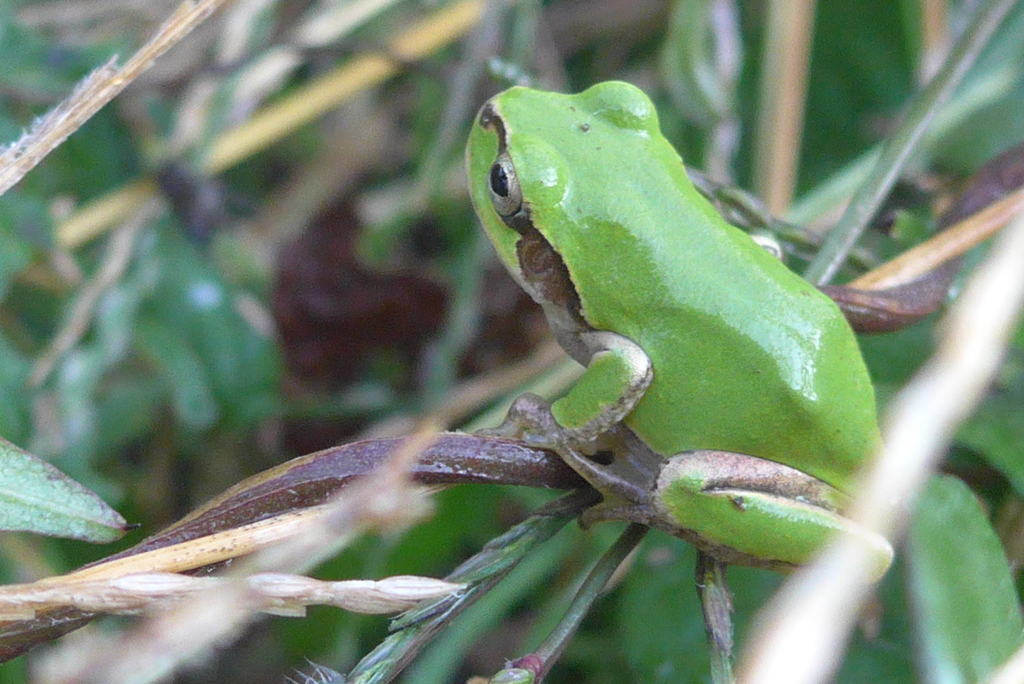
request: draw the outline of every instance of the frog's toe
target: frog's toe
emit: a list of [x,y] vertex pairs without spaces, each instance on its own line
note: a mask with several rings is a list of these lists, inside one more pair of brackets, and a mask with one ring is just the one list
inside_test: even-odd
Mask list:
[[502,424],[494,428],[479,430],[477,434],[518,440],[536,447],[556,450],[563,445],[565,437],[562,429],[556,422],[551,412],[550,403],[535,394],[527,393],[518,397],[511,406]]

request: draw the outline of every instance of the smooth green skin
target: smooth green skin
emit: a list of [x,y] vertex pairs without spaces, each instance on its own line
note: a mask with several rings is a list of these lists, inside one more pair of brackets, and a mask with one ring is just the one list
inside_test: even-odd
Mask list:
[[[688,450],[714,449],[750,455],[788,465],[847,493],[858,470],[879,444],[874,392],[854,335],[836,305],[736,228],[726,223],[690,183],[679,155],[661,133],[653,104],[641,91],[626,83],[606,82],[573,96],[516,87],[493,97],[485,107],[501,125],[474,125],[467,147],[467,165],[472,198],[479,217],[505,266],[543,306],[562,346],[589,368],[579,383],[551,409],[559,425],[570,428],[586,425],[632,391],[644,393],[623,421],[653,449],[666,457]],[[521,188],[528,219],[565,263],[588,327],[626,337],[644,350],[653,367],[653,380],[645,392],[623,379],[631,372],[612,343],[604,356],[585,358],[596,349],[579,350],[579,332],[559,321],[558,309],[525,283],[515,246],[520,237],[496,212],[490,191],[491,167],[498,155],[500,132]],[[834,512],[817,521],[804,502],[794,507],[775,496],[761,524],[753,524],[752,513],[703,492],[700,478],[687,477],[661,497],[669,515],[713,541],[759,557],[776,557],[787,563],[801,563],[820,545],[823,533],[836,527]],[[764,534],[773,524],[782,543],[777,554]]]

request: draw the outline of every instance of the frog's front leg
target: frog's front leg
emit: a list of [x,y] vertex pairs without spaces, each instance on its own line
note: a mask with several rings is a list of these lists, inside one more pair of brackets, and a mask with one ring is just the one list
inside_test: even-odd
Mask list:
[[514,403],[502,427],[486,431],[493,435],[522,440],[533,445],[558,451],[566,447],[580,448],[589,451],[602,448],[598,444],[600,438],[623,420],[642,398],[653,377],[650,358],[638,345],[622,335],[604,331],[585,330],[564,335],[560,340],[574,358],[588,367],[568,393],[552,405],[533,395],[524,395]]
[[574,333],[568,346],[577,360],[588,360],[586,371],[566,395],[551,405],[534,395],[525,395],[517,399],[501,427],[488,432],[503,437],[519,439],[534,446],[552,449],[601,492],[634,503],[643,501],[665,460],[647,448],[620,424],[642,398],[652,379],[651,360],[639,346],[627,338],[611,332],[588,330]]
[[582,346],[587,368],[585,372],[568,393],[552,405],[551,410],[555,420],[570,439],[578,444],[590,444],[623,420],[640,401],[653,379],[652,366],[649,356],[639,345],[619,334],[606,331],[587,331],[576,334],[578,345]]
[[479,431],[483,434],[522,441],[534,447],[549,449],[555,452],[605,497],[605,501],[596,509],[605,512],[594,517],[595,521],[609,518],[642,521],[634,514],[619,515],[611,512],[612,508],[632,511],[640,507],[646,508],[647,500],[657,478],[665,464],[664,458],[654,452],[624,426],[616,425],[585,445],[581,445],[570,432],[557,423],[552,413],[552,405],[537,395],[526,393],[517,398],[512,404],[504,421],[499,427]]

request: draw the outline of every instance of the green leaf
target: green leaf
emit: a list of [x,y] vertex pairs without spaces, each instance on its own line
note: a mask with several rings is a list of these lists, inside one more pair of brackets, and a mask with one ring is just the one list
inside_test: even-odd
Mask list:
[[0,335],[0,396],[4,397],[0,405],[0,433],[18,441],[27,440],[31,432],[31,398],[25,389],[30,367],[29,361],[21,355],[4,335]]
[[0,204],[0,299],[7,296],[11,282],[30,263],[33,251],[21,235],[26,232],[43,231],[39,226],[46,226],[48,218],[45,214],[45,206],[40,203],[25,199],[16,193],[10,193],[11,197],[5,197],[4,202]]
[[[1024,135],[1024,115],[1021,108],[1024,101],[1024,83],[1021,78],[1024,55],[1024,45],[1019,38],[1024,27],[1024,5],[1019,5],[1009,13],[958,91],[955,100],[964,101],[967,92],[973,91],[985,104],[942,137],[936,151],[943,167],[948,166],[964,171],[971,171],[1001,152],[1018,143]],[[953,102],[950,109],[960,103]]]
[[952,684],[983,681],[1020,646],[1024,626],[1011,572],[1002,547],[974,494],[964,483],[954,477],[942,476],[931,480],[917,506],[908,543],[907,578],[919,646],[919,664],[922,682]]
[[[238,291],[223,279],[206,257],[171,227],[158,231],[151,256],[160,276],[154,294],[141,305],[140,319],[159,331],[163,341],[151,335],[146,339],[147,353],[167,352],[159,355],[175,393],[176,411],[192,406],[178,417],[192,429],[207,427],[218,418],[231,426],[248,425],[277,409],[280,364],[273,338],[259,330],[238,312]],[[203,396],[187,396],[190,391],[169,366],[173,362],[201,382]]]
[[693,583],[695,556],[692,547],[653,533],[644,544],[626,581],[620,607],[622,611],[620,617],[622,644],[636,680],[653,684],[662,682],[699,681],[708,674],[708,650],[697,598]]
[[914,84],[914,58],[909,52],[899,5],[893,2],[862,2],[818,3],[815,13],[815,26],[808,89],[800,168],[800,188],[810,188],[877,141],[879,136],[878,121],[883,116],[894,116],[905,104]]
[[[629,661],[633,681],[655,684],[659,682],[691,682],[707,681],[709,669],[709,653],[704,626],[694,582],[696,555],[692,546],[659,533],[652,533],[644,543],[624,584],[619,617],[619,640]],[[744,636],[751,617],[765,602],[781,581],[781,575],[766,571],[730,566],[727,577],[735,609],[736,642],[741,650]]]
[[[653,531],[644,544],[624,582],[618,625],[620,631],[617,640],[629,661],[633,681],[647,684],[708,681],[709,652],[694,583],[695,554],[691,545]],[[899,682],[912,680],[901,584],[896,573],[891,571],[878,590],[883,604],[880,632],[872,640],[855,633],[836,682]],[[750,622],[784,578],[779,573],[733,566],[728,569],[728,584],[733,593],[736,653],[743,652]]]
[[212,391],[207,373],[201,360],[179,335],[179,330],[165,324],[161,321],[143,317],[137,323],[136,336],[140,349],[153,361],[170,387],[175,415],[188,429],[201,430],[210,427],[217,418],[217,404]]
[[0,438],[0,529],[12,531],[24,531],[47,535],[71,538],[100,543],[116,540],[124,534],[126,524],[123,518],[91,491],[68,477],[48,463]]
[[1000,394],[988,397],[973,417],[963,426],[958,434],[959,441],[983,455],[987,461],[1000,470],[1008,479],[1018,493],[1024,495],[1024,454],[1019,446],[1024,442],[1024,415],[1021,410],[1020,398],[1009,395]]

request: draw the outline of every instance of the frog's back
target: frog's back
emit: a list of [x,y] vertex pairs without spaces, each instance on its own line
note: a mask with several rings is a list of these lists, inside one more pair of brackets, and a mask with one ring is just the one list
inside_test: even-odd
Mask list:
[[568,186],[565,197],[577,211],[576,239],[558,245],[558,235],[548,237],[564,259],[581,298],[584,315],[591,326],[621,333],[639,344],[653,359],[654,377],[651,387],[626,422],[655,449],[666,455],[689,449],[719,449],[750,454],[788,464],[846,490],[853,474],[878,443],[873,389],[853,334],[834,303],[721,218],[690,184],[678,154],[659,134],[652,106],[653,128],[616,143],[614,150],[602,149],[601,136],[592,134],[603,122],[582,107],[576,143],[565,150],[566,165],[590,169],[586,182]]

